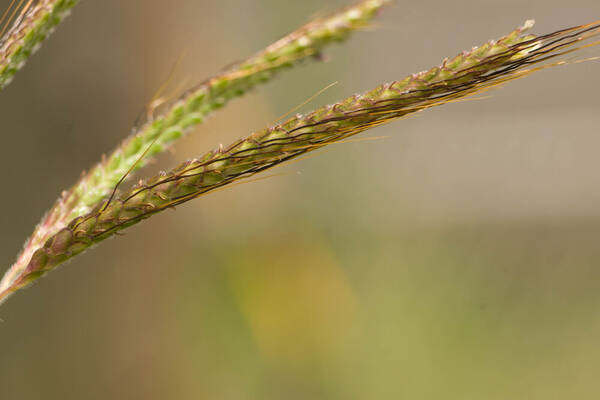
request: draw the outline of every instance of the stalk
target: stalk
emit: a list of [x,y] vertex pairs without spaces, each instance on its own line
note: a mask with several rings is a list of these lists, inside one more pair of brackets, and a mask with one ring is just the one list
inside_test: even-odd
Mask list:
[[364,27],[389,0],[365,0],[328,16],[312,21],[274,43],[243,62],[233,65],[223,72],[186,91],[178,99],[162,106],[165,111],[156,116],[152,115],[111,153],[80,178],[74,186],[65,191],[43,218],[26,243],[17,260],[0,281],[0,291],[6,289],[24,270],[34,251],[41,246],[52,234],[64,227],[74,217],[88,213],[98,202],[110,194],[114,187],[131,172],[144,166],[152,156],[164,151],[178,139],[216,110],[224,106],[232,99],[240,96],[257,85],[268,81],[280,71],[293,66],[310,57],[317,58],[328,44],[345,40],[351,33]]
[[501,38],[460,54],[451,59],[445,59],[440,66],[409,76],[402,80],[384,84],[366,93],[349,97],[337,103],[319,108],[310,113],[293,117],[282,123],[254,133],[227,146],[209,152],[198,159],[187,161],[169,172],[160,174],[137,184],[129,190],[99,202],[91,212],[75,218],[46,241],[44,245],[35,251],[24,272],[0,295],[0,299],[25,286],[77,254],[127,228],[163,210],[174,207],[216,189],[251,176],[326,145],[337,142],[370,128],[434,106],[441,105],[494,87],[505,82],[522,77],[544,68],[565,63],[561,60],[550,63],[544,62],[599,43],[582,44],[584,40],[599,34],[600,25],[591,24],[567,29],[541,36],[522,35],[534,22],[528,21],[524,26]]
[[[16,17],[11,27],[0,40],[0,91],[11,82],[15,73],[24,65],[29,56],[39,49],[42,43],[53,31],[58,24],[69,14],[71,9],[77,4],[79,0],[39,0],[35,1],[28,1]],[[17,9],[13,10],[9,7],[6,16],[16,15]]]

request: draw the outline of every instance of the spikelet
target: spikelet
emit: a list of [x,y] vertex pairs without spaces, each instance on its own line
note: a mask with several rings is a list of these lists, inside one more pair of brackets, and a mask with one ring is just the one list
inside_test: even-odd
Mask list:
[[277,72],[290,67],[308,58],[318,56],[327,45],[345,40],[352,32],[364,27],[389,0],[364,0],[352,6],[334,13],[329,16],[312,21],[284,37],[248,59],[232,66],[221,73],[188,90],[177,99],[163,106],[164,111],[155,116],[149,115],[147,120],[136,129],[131,136],[81,178],[73,187],[63,193],[43,218],[26,243],[16,262],[7,272],[0,283],[0,291],[6,288],[25,268],[35,249],[41,246],[50,236],[63,227],[74,217],[88,213],[95,204],[111,193],[116,184],[132,170],[142,167],[152,156],[165,150],[194,126],[199,124],[214,111],[224,106],[230,100],[241,95],[254,87],[271,79]]
[[[29,56],[35,52],[54,29],[69,13],[79,0],[37,0],[26,4],[17,17],[11,27],[0,40],[0,90],[10,83],[14,75],[25,63]],[[8,9],[7,14],[16,15],[16,10]]]
[[36,250],[23,273],[0,295],[1,299],[93,245],[159,212],[241,179],[248,177],[306,153],[406,115],[449,102],[493,87],[504,82],[524,76],[547,66],[557,65],[563,62],[543,63],[586,46],[581,42],[599,33],[600,25],[587,25],[567,29],[543,36],[523,35],[523,31],[531,26],[528,21],[523,27],[500,39],[462,53],[451,59],[447,59],[439,66],[410,76],[402,80],[382,85],[366,93],[349,97],[335,104],[322,107],[305,115],[298,115],[280,124],[252,134],[229,145],[209,152],[199,159],[188,161],[167,173],[162,173],[138,184],[128,191],[99,202],[91,212],[73,219],[69,224],[47,240],[45,244]]
[[[111,154],[103,161],[91,169],[69,192],[69,198],[62,201],[71,208],[70,216],[79,215],[86,212],[96,203],[110,192],[114,186],[132,167],[141,168],[151,156],[164,151],[192,127],[199,124],[213,112],[227,104],[231,99],[241,96],[259,84],[269,81],[279,71],[289,68],[305,59],[319,55],[324,48],[331,43],[343,41],[353,32],[365,26],[382,6],[386,4],[388,0],[367,0],[324,18],[313,21],[279,40],[243,62],[233,65],[223,72],[186,91],[179,99],[165,105],[166,110],[156,117],[152,116]],[[141,156],[151,142],[152,146],[145,158]]]

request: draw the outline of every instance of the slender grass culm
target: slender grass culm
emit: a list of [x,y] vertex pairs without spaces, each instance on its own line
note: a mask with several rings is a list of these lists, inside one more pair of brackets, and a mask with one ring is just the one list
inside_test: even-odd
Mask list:
[[[583,48],[599,44],[592,40],[600,31],[600,25],[596,23],[578,26],[539,36],[524,33],[534,24],[528,20],[524,26],[497,40],[488,42],[444,61],[438,66],[394,82],[383,84],[372,90],[291,118],[284,122],[264,129],[184,163],[170,171],[160,173],[120,193],[120,182],[134,169],[181,135],[187,127],[200,122],[205,115],[255,84],[271,76],[272,72],[306,56],[318,53],[317,43],[323,44],[337,37],[337,33],[321,43],[316,39],[321,31],[333,31],[335,26],[343,26],[338,35],[344,35],[355,27],[352,21],[359,21],[361,26],[383,2],[366,1],[335,16],[305,27],[301,33],[294,34],[270,47],[249,61],[187,92],[178,100],[168,105],[165,113],[151,119],[137,132],[61,198],[36,230],[22,253],[0,283],[0,301],[91,246],[159,212],[251,176],[309,152],[393,120],[493,88],[501,84],[549,67],[569,63],[565,56]],[[271,50],[286,48],[282,55],[278,51],[275,65],[269,64]]]

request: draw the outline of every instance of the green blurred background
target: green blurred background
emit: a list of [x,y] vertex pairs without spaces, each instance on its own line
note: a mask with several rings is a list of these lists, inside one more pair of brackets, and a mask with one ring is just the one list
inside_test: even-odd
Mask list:
[[[489,99],[444,106],[366,133],[372,140],[336,145],[299,162],[278,168],[275,177],[222,190],[160,215],[86,253],[0,306],[0,398],[5,399],[342,399],[595,399],[600,397],[600,209],[599,63],[589,62],[545,71],[492,92]],[[0,96],[2,129],[0,261],[7,269],[36,223],[60,192],[127,134],[140,111],[168,75],[180,54],[185,54],[170,87],[170,94],[205,78],[223,66],[252,54],[316,14],[344,5],[344,1],[84,0]],[[347,44],[329,49],[327,63],[307,63],[229,105],[142,173],[148,174],[265,126],[333,81],[340,83],[305,106],[305,110],[436,65],[442,58],[506,33],[530,17],[539,20],[533,32],[544,33],[600,18],[598,0],[548,1],[426,1],[400,2],[387,9],[371,31],[354,36]],[[598,47],[583,55],[599,55]]]

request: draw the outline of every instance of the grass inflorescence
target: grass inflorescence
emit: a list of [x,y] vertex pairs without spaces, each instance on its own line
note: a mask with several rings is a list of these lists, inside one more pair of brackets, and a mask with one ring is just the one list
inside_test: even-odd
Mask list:
[[260,84],[270,81],[278,72],[292,67],[307,59],[319,59],[323,50],[332,43],[345,41],[350,34],[364,28],[389,0],[364,0],[324,17],[313,20],[245,60],[229,67],[222,72],[187,90],[176,99],[160,105],[160,112],[154,112],[155,105],[151,105],[152,111],[144,114],[145,120],[134,128],[132,134],[119,145],[116,149],[85,173],[74,186],[63,192],[35,229],[17,260],[0,281],[0,292],[8,287],[23,272],[35,250],[40,247],[54,234],[68,223],[74,217],[88,213],[100,200],[109,195],[115,186],[132,171],[145,165],[155,155],[162,152],[215,111],[223,107],[232,99],[240,96]]
[[[97,200],[91,209],[76,215],[63,224],[49,225],[46,240],[38,246],[29,246],[30,256],[0,288],[0,300],[93,245],[159,212],[249,177],[324,146],[338,142],[371,128],[432,107],[445,104],[489,89],[548,67],[566,63],[565,56],[577,50],[597,43],[584,41],[598,35],[600,28],[596,23],[565,29],[545,35],[537,36],[525,33],[534,23],[528,20],[524,26],[497,40],[491,41],[444,61],[438,66],[409,76],[401,80],[380,85],[372,90],[317,109],[309,113],[295,116],[281,123],[264,129],[232,143],[208,152],[197,159],[187,161],[168,172],[162,172],[122,192],[116,192],[121,178],[137,165],[135,161],[143,158],[173,126],[180,127],[189,114],[189,104],[197,99],[198,90],[211,91],[202,85],[193,89],[173,104],[169,112],[145,125],[153,133],[136,154],[136,158],[110,187],[105,188],[103,197]],[[227,82],[232,78],[224,79],[217,77],[217,82]],[[203,93],[198,102],[204,101],[208,93]],[[256,57],[262,58],[269,48]]]

